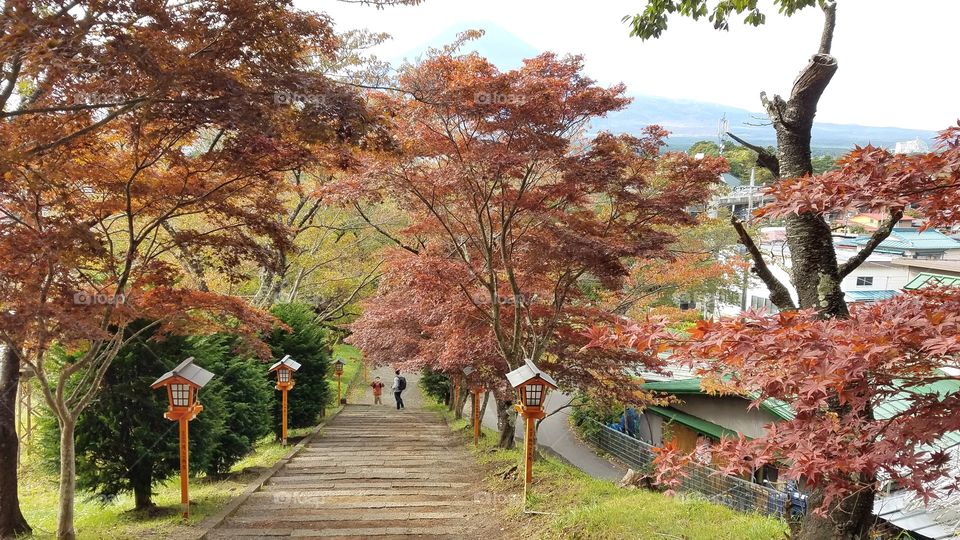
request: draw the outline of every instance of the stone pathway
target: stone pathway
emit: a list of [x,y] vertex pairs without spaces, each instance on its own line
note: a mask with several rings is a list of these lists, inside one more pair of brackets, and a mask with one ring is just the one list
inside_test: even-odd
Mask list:
[[[301,538],[377,539],[477,537],[484,526],[482,514],[489,510],[482,502],[482,489],[472,457],[437,414],[422,408],[415,377],[408,376],[408,390],[404,392],[405,410],[397,412],[389,387],[393,380],[379,370],[369,376],[379,375],[385,380],[384,405],[349,404],[308,444],[230,516],[206,536],[215,539],[296,537]],[[367,387],[365,395],[373,403]]]

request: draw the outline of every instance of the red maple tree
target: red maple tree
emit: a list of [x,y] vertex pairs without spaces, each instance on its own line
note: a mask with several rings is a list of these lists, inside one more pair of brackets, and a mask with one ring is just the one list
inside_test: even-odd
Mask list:
[[471,363],[482,373],[496,393],[503,446],[513,445],[512,395],[502,375],[530,359],[555,376],[567,388],[583,388],[601,394],[634,395],[638,390],[624,374],[631,367],[655,368],[657,357],[640,354],[616,358],[583,348],[582,326],[605,314],[596,291],[619,288],[628,273],[628,259],[665,257],[673,236],[668,228],[693,222],[685,207],[705,199],[724,166],[719,159],[696,160],[684,154],[659,154],[664,132],[654,126],[641,137],[585,134],[589,120],[625,106],[624,87],[601,88],[582,74],[581,58],[545,54],[525,61],[520,69],[502,72],[477,54],[458,54],[453,46],[433,53],[401,74],[399,84],[407,93],[375,96],[390,118],[396,151],[369,156],[363,172],[341,185],[341,196],[395,199],[409,213],[411,224],[403,233],[413,239],[391,255],[379,293],[368,301],[351,338],[373,362],[424,365],[453,375]]
[[[774,315],[754,311],[716,322],[702,321],[687,335],[672,334],[661,321],[622,322],[616,326],[598,325],[588,331],[590,346],[606,350],[672,351],[675,359],[697,368],[709,390],[755,396],[754,407],[770,397],[788,403],[796,418],[769,426],[764,438],[727,440],[723,446],[730,472],[743,472],[768,463],[786,466],[785,477],[800,480],[811,489],[817,514],[828,515],[839,507],[870,506],[879,483],[885,480],[915,491],[926,500],[939,494],[933,486],[956,485],[950,457],[941,442],[946,434],[960,430],[960,392],[955,391],[960,364],[960,288],[931,288],[906,292],[884,302],[853,306],[847,318],[827,318],[815,309],[783,311]],[[871,147],[856,149],[840,161],[841,168],[825,175],[784,180],[768,188],[778,199],[758,213],[778,217],[794,212],[825,212],[869,208],[899,213],[907,203],[915,205],[936,225],[960,223],[960,206],[956,186],[960,185],[960,128],[954,127],[941,132],[936,152],[917,155],[896,155]],[[802,538],[832,538],[832,528],[817,528],[815,521],[801,529]],[[868,522],[853,522],[841,528],[865,533]]]

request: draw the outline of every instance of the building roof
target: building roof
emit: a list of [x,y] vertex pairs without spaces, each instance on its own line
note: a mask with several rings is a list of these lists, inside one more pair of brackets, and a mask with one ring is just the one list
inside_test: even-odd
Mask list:
[[214,376],[214,374],[194,364],[194,357],[189,357],[172,370],[166,373],[156,380],[151,386],[153,388],[160,386],[170,379],[175,377],[179,377],[184,379],[200,388],[204,387]]
[[922,272],[902,288],[905,290],[916,290],[924,287],[937,286],[956,286],[960,287],[960,276],[951,276]]
[[[896,253],[901,254],[907,251],[941,251],[953,249],[960,249],[960,242],[932,229],[921,231],[915,228],[901,228],[895,227],[890,235],[876,248],[876,252],[887,253]],[[837,246],[854,247],[862,247],[869,242],[870,236],[863,235],[852,239],[845,239],[837,242]]]
[[737,177],[729,173],[722,173],[720,176],[721,180],[729,187],[737,187],[742,185],[742,181]]
[[947,260],[941,259],[939,260],[925,259],[901,258],[893,258],[890,262],[895,265],[949,273],[954,273],[960,276],[960,260]]
[[857,290],[853,291],[845,291],[845,302],[871,302],[889,299],[896,295],[900,291],[892,290]]
[[525,359],[525,364],[510,372],[506,375],[511,386],[515,388],[527,381],[536,377],[540,378],[555,388],[557,385],[556,381],[549,375],[543,372],[537,367],[529,359]]
[[734,438],[738,437],[737,432],[700,418],[688,414],[675,409],[655,406],[648,406],[644,409],[669,419],[672,422],[676,422],[686,426],[698,432],[714,437],[718,439],[726,437]]
[[289,355],[285,355],[282,359],[274,364],[269,368],[269,372],[273,372],[281,366],[285,366],[289,368],[294,371],[300,370],[301,364],[292,359]]
[[[697,378],[685,378],[687,379],[668,380],[644,383],[643,389],[678,395],[691,394],[704,394],[701,385],[701,379]],[[791,420],[795,417],[794,413],[787,403],[773,398],[770,398],[760,403],[760,408],[784,420]],[[755,394],[750,395],[742,396],[746,399],[755,399],[757,395]]]
[[[943,540],[957,537],[960,533],[960,492],[951,491],[951,478],[944,478],[933,487],[938,497],[926,502],[911,491],[903,490],[879,494],[874,498],[873,513],[877,516],[898,527],[935,540]],[[960,446],[955,446],[947,450],[951,461],[955,477],[960,474]]]

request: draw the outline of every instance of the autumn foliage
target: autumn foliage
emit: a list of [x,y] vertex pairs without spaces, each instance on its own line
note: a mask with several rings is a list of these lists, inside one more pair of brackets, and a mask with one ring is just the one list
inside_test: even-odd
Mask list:
[[[591,347],[612,351],[625,349],[671,352],[672,360],[698,369],[709,391],[753,396],[753,407],[770,398],[788,403],[795,418],[768,426],[764,438],[723,441],[727,472],[741,473],[768,463],[786,467],[785,476],[818,491],[817,510],[823,512],[841,500],[864,493],[871,498],[879,483],[887,480],[930,499],[953,489],[959,479],[950,477],[953,459],[941,440],[946,434],[960,430],[960,393],[956,375],[960,370],[960,289],[933,288],[906,292],[886,301],[852,306],[849,318],[825,318],[815,310],[792,310],[774,314],[752,311],[717,321],[701,321],[688,334],[672,333],[663,321],[647,320],[595,326],[587,332]],[[763,215],[784,215],[799,209],[823,211],[851,206],[888,209],[916,203],[937,224],[960,221],[960,205],[952,186],[958,179],[957,127],[940,133],[941,146],[936,153],[912,156],[893,155],[878,149],[858,149],[841,160],[841,169],[822,176],[788,180],[769,188],[779,199],[762,210]]]
[[724,165],[720,159],[696,160],[684,154],[660,154],[664,132],[654,126],[638,137],[605,133],[587,136],[588,121],[625,106],[624,87],[602,88],[582,74],[581,58],[545,54],[528,60],[517,70],[502,72],[476,54],[458,54],[455,47],[436,52],[402,74],[400,83],[407,93],[378,96],[379,106],[390,114],[395,151],[368,155],[362,172],[340,186],[340,197],[393,197],[411,217],[402,244],[390,257],[378,294],[367,302],[351,338],[375,362],[423,366],[453,374],[472,363],[498,393],[501,412],[510,408],[503,375],[530,358],[568,387],[589,388],[600,394],[630,396],[639,390],[624,373],[637,365],[655,369],[659,359],[641,354],[616,358],[584,348],[583,326],[607,314],[597,292],[620,288],[629,275],[629,260],[663,258],[674,236],[667,228],[693,223],[685,208],[706,198]]

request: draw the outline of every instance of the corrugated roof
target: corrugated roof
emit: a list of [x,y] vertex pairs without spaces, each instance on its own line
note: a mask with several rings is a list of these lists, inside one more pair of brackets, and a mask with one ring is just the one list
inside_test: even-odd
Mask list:
[[858,290],[854,291],[845,291],[845,302],[870,302],[884,300],[891,298],[899,292],[895,290]]
[[[887,253],[902,253],[906,251],[940,251],[952,249],[960,249],[960,242],[932,229],[928,229],[922,232],[918,229],[912,228],[894,228],[890,235],[876,248],[876,252]],[[837,245],[854,246],[863,246],[870,240],[871,236],[860,236],[855,238],[840,241]]]
[[[680,395],[687,394],[704,394],[701,385],[701,380],[698,378],[687,378],[689,379],[668,380],[644,383],[643,388],[649,390]],[[784,420],[791,420],[795,418],[794,413],[788,404],[782,401],[773,398],[769,398],[760,403],[760,408]],[[748,394],[743,398],[752,400],[757,398],[757,394]]]
[[738,437],[737,432],[705,420],[671,408],[660,407],[656,406],[647,406],[645,409],[667,418],[671,421],[679,423],[688,427],[698,432],[712,436],[718,439],[725,437],[729,437],[734,438]]
[[916,290],[924,287],[940,285],[943,286],[960,286],[960,277],[932,273],[922,272],[902,288],[905,290]]

